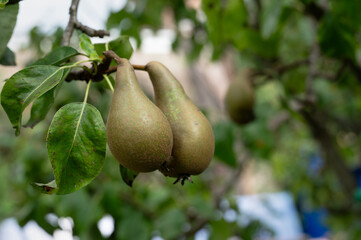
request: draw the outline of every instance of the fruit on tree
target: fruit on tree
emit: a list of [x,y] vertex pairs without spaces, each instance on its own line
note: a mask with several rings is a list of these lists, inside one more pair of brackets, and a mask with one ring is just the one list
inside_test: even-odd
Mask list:
[[170,158],[173,144],[173,137],[171,127],[162,111],[147,98],[141,89],[137,80],[132,66],[127,59],[119,59],[117,70],[114,91],[106,127],[108,144],[112,153],[121,165],[131,170],[139,172],[150,172],[159,169],[163,163]]
[[203,172],[209,165],[214,153],[214,137],[211,125],[207,119],[199,109],[194,104],[186,94],[182,86],[170,71],[162,64],[153,60],[147,64],[145,68],[149,75],[154,88],[156,105],[161,109],[170,123],[173,134],[173,149],[171,158],[159,170],[166,176],[175,177],[184,182],[184,179],[188,178],[192,175],[197,175]]
[[249,69],[244,69],[238,73],[231,83],[226,94],[225,100],[226,110],[231,119],[236,123],[240,125],[246,124],[254,120],[255,116],[254,115],[254,105],[255,99],[254,92],[252,84],[252,80],[253,70]]

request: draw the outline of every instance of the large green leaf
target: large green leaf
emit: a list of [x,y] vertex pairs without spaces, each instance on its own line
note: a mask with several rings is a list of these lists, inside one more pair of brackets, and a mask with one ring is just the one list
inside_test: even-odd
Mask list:
[[16,131],[15,132],[16,136],[20,134],[22,115],[23,110],[33,101],[57,85],[62,78],[64,69],[53,66],[43,65],[41,66],[32,66],[24,69],[16,73],[5,83],[1,95],[1,103],[11,122]]
[[15,59],[15,55],[7,46],[5,50],[6,51],[4,51],[2,56],[0,56],[0,64],[6,66],[15,66],[16,64]]
[[[129,37],[127,36],[122,36],[118,38],[109,42],[108,45],[109,50],[111,50],[113,51],[120,57],[129,59],[131,56],[133,52],[133,49],[129,41]],[[106,48],[105,43],[101,43],[99,44],[95,44],[94,46],[99,56],[103,55],[102,52],[106,50]]]
[[[14,28],[16,23],[19,6],[18,4],[11,4],[13,5],[9,5],[4,9],[0,10],[0,56],[2,56],[12,35],[13,31]],[[7,2],[3,3],[5,5],[6,3]]]
[[98,110],[92,105],[84,103],[71,103],[62,107],[55,115],[48,131],[47,144],[48,153],[54,172],[55,181],[57,186],[56,194],[67,194],[75,191],[90,183],[99,173],[103,166],[105,157],[106,145],[106,136],[104,123]]
[[79,52],[73,48],[68,46],[63,46],[55,49],[49,53],[44,57],[38,60],[31,65],[56,65],[56,66],[67,61],[70,58],[79,54]]
[[57,86],[56,86],[35,100],[32,106],[31,111],[30,119],[28,121],[24,126],[25,127],[29,127],[33,128],[36,124],[45,119],[46,116],[53,104],[56,96],[57,95],[62,84],[65,80],[67,76],[70,71],[70,68],[64,70],[62,78]]

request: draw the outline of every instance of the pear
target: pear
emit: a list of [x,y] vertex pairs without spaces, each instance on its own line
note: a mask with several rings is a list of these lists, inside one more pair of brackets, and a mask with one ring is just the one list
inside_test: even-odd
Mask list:
[[254,92],[251,80],[252,80],[253,70],[249,69],[244,69],[238,73],[231,83],[227,91],[225,99],[226,110],[231,119],[236,123],[240,125],[244,125],[254,120],[255,116],[254,115],[254,105],[255,99]]
[[106,127],[108,144],[111,152],[121,165],[131,170],[138,172],[150,172],[159,169],[163,163],[170,158],[173,144],[173,139],[171,127],[162,111],[152,102],[147,98],[141,89],[137,80],[132,66],[127,59],[121,58],[118,62],[114,91],[109,113]]
[[147,64],[145,68],[149,75],[154,88],[156,105],[161,109],[167,118],[171,126],[173,134],[173,146],[172,157],[159,170],[166,176],[175,177],[183,181],[191,175],[197,175],[203,172],[209,165],[214,153],[214,137],[211,125],[201,111],[197,108],[186,94],[182,86],[170,71],[162,64],[153,60]]

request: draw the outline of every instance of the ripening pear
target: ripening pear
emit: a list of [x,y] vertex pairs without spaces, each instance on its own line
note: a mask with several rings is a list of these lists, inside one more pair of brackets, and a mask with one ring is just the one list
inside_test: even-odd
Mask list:
[[173,134],[173,149],[171,158],[160,170],[165,176],[176,177],[179,179],[202,173],[209,165],[214,153],[214,137],[211,125],[207,119],[199,109],[193,103],[186,94],[182,86],[169,70],[163,64],[153,61],[146,64],[146,71],[148,72],[154,88],[156,105],[161,109],[167,118],[171,126]]
[[141,89],[137,80],[132,66],[127,59],[121,59],[117,68],[114,92],[108,117],[106,129],[107,131],[107,139],[110,150],[119,163],[128,169],[139,172],[150,172],[159,169],[163,163],[170,158],[173,144],[173,138],[171,128],[165,116],[158,107],[151,102],[145,95]]
[[225,101],[226,109],[230,117],[234,122],[240,124],[238,125],[243,125],[248,123],[254,120],[255,116],[254,115],[254,109],[253,111],[255,99],[254,92],[252,84],[252,80],[253,70],[249,69],[244,69],[238,73],[231,83],[226,94]]

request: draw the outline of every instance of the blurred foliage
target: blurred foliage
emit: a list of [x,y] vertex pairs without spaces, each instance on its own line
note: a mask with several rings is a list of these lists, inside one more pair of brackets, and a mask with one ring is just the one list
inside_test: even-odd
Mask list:
[[[308,59],[315,44],[319,44],[320,56],[316,62],[318,74],[312,82],[312,89],[316,97],[314,115],[321,116],[322,124],[332,136],[344,164],[352,175],[352,169],[359,168],[361,136],[361,66],[361,32],[360,1],[271,0],[249,1],[227,0],[228,1],[204,0],[200,9],[190,8],[184,0],[169,1],[161,0],[129,0],[124,8],[111,13],[106,24],[108,29],[118,29],[121,34],[136,40],[138,47],[142,44],[141,31],[149,28],[155,33],[166,25],[175,31],[174,50],[184,52],[192,64],[197,61],[203,52],[212,49],[212,60],[220,61],[231,55],[234,69],[252,67],[268,75],[261,75],[256,83],[256,121],[242,127],[237,126],[221,116],[213,124],[216,141],[215,160],[207,171],[193,179],[195,183],[182,186],[172,185],[172,179],[164,179],[160,173],[140,174],[129,189],[122,181],[117,163],[108,151],[104,167],[99,176],[85,188],[67,196],[46,196],[36,192],[29,186],[29,182],[48,182],[52,180],[51,169],[45,146],[46,133],[52,117],[57,109],[69,102],[82,101],[86,83],[72,82],[63,84],[60,93],[45,120],[32,129],[26,129],[19,138],[15,137],[4,111],[0,111],[0,160],[0,219],[15,215],[22,225],[33,219],[50,234],[59,226],[50,224],[45,217],[47,213],[54,213],[58,216],[71,216],[74,221],[74,234],[83,239],[103,239],[96,225],[105,214],[109,214],[115,219],[115,230],[109,239],[149,239],[155,236],[161,236],[166,239],[174,239],[186,232],[201,219],[209,219],[204,227],[210,235],[210,239],[225,239],[231,236],[240,236],[244,239],[252,239],[267,232],[266,236],[272,235],[261,222],[254,221],[245,226],[236,221],[228,223],[222,214],[225,210],[215,205],[214,190],[220,187],[228,175],[222,172],[223,167],[230,173],[239,166],[240,151],[247,152],[253,161],[261,161],[270,166],[279,189],[291,192],[298,203],[300,210],[324,207],[329,211],[327,224],[336,240],[341,234],[342,239],[360,239],[360,203],[351,198],[352,206],[348,205],[350,198],[343,191],[343,180],[324,157],[324,153],[305,118],[292,108],[292,104],[305,98],[306,82],[311,67],[306,64],[277,73],[278,68],[302,59]],[[45,34],[35,27],[30,33],[31,44],[27,47],[36,52],[37,58],[59,45],[63,30],[59,28],[52,34]],[[102,118],[106,120],[111,94],[102,83],[93,83],[89,102],[101,110]],[[173,22],[163,23],[163,17],[168,14]],[[186,23],[192,27],[186,31],[181,26]],[[239,149],[239,140],[244,144]],[[327,7],[321,4],[328,1]]]

